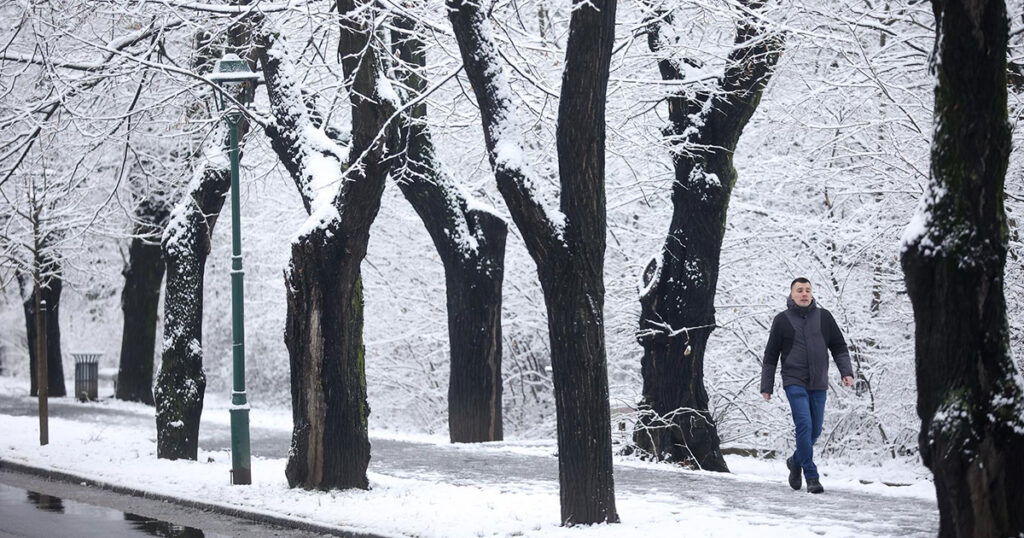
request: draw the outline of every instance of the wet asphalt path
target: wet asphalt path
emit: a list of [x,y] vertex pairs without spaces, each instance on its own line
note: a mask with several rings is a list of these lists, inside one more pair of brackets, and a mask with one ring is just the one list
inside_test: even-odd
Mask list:
[[113,536],[161,536],[218,538],[244,535],[248,538],[296,538],[324,536],[307,530],[296,530],[140,497],[120,494],[94,487],[73,483],[52,480],[24,474],[0,471],[0,536],[34,537],[47,538],[65,536],[106,538]]

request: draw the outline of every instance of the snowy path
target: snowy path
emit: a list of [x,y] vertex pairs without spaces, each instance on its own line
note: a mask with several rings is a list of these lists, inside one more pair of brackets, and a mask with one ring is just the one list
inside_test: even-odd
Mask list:
[[[617,458],[615,472],[617,496],[628,504],[630,498],[642,498],[670,507],[679,519],[696,507],[756,526],[764,524],[766,533],[774,535],[796,526],[813,534],[873,536],[934,536],[937,532],[937,512],[935,502],[893,491],[890,495],[831,487],[827,475],[822,478],[828,492],[817,496],[792,491],[785,483],[784,470],[776,478],[683,471],[667,466]],[[557,464],[552,443],[493,443],[485,445],[455,445],[388,438],[372,437],[371,472],[399,479],[424,480],[456,486],[492,487],[503,491],[521,484],[525,490],[557,491]],[[83,404],[58,398],[50,403],[51,416],[86,423],[114,424],[153,432],[152,410],[137,405],[114,402]],[[278,414],[274,428],[252,428],[252,454],[266,458],[286,458],[291,431]],[[228,450],[229,440],[226,420],[218,420],[221,410],[206,410],[201,435],[201,450],[212,452]],[[0,415],[35,416],[34,399],[0,394]],[[623,519],[637,517],[621,505]]]

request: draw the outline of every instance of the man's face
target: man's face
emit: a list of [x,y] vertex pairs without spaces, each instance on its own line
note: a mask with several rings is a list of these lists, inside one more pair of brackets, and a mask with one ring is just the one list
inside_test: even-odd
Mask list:
[[796,282],[791,288],[791,297],[798,306],[805,307],[811,304],[813,298],[810,283]]

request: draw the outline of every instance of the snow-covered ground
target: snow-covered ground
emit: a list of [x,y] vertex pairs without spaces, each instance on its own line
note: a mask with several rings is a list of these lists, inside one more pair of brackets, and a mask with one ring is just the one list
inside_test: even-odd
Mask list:
[[[933,535],[938,528],[933,489],[922,470],[902,463],[880,468],[821,463],[827,494],[814,496],[787,488],[783,463],[743,457],[728,457],[733,475],[680,470],[667,465],[616,457],[616,492],[621,524],[569,529],[558,526],[559,502],[554,441],[510,441],[477,445],[451,445],[442,437],[374,432],[371,437],[374,452],[369,474],[371,491],[311,492],[288,488],[284,475],[286,448],[290,432],[290,411],[253,409],[253,486],[228,485],[227,401],[213,394],[206,398],[198,462],[157,460],[152,407],[109,400],[85,404],[65,398],[51,399],[50,445],[38,447],[38,420],[31,412],[35,400],[28,397],[26,381],[0,377],[0,460],[75,474],[89,480],[128,486],[139,490],[317,522],[356,531],[392,536],[678,536],[682,533],[699,536],[856,536]],[[903,487],[885,486],[881,481],[911,484]]]

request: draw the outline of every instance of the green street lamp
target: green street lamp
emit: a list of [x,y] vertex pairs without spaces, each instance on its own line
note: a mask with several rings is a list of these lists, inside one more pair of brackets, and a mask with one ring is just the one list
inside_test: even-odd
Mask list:
[[249,420],[249,409],[245,388],[244,326],[243,295],[243,277],[240,226],[239,172],[238,124],[242,115],[241,108],[252,101],[255,85],[260,76],[251,71],[246,61],[233,54],[227,54],[216,62],[212,74],[208,77],[220,87],[215,93],[218,108],[223,114],[229,127],[230,135],[231,206],[232,216],[232,325],[233,347],[233,382],[230,414],[232,463],[231,484],[251,485],[251,470]]

